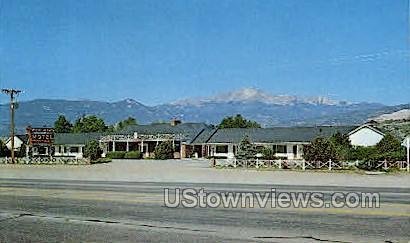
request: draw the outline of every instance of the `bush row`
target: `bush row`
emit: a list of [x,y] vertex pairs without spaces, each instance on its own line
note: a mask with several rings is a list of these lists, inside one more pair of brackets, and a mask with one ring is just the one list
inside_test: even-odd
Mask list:
[[114,159],[141,159],[142,157],[142,153],[139,151],[132,151],[128,152],[122,151],[114,151],[112,152],[108,152],[106,156],[107,158]]

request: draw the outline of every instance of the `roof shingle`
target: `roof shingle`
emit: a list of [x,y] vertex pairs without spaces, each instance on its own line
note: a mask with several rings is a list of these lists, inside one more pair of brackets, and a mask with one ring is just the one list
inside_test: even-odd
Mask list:
[[239,128],[223,129],[219,129],[208,139],[208,143],[240,143],[244,136],[248,136],[251,141],[258,143],[291,142],[309,142],[318,137],[327,137],[339,132],[346,134],[355,128],[355,126],[319,126],[317,127],[287,127],[265,128],[251,128],[247,129]]

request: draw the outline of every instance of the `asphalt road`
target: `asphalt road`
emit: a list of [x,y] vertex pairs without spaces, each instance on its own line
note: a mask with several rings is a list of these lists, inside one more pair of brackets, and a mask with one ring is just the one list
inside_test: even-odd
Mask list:
[[[322,186],[220,184],[201,184],[117,182],[38,180],[0,179],[0,242],[175,242],[356,242],[410,242],[410,189],[403,188],[328,187]],[[372,209],[337,209],[333,208],[323,209],[304,209],[288,208],[284,209],[260,208],[166,208],[163,202],[164,188],[178,188],[204,188],[210,191],[268,191],[274,187],[278,192],[289,191],[306,191],[323,192],[327,195],[335,191],[381,192],[381,207]]]

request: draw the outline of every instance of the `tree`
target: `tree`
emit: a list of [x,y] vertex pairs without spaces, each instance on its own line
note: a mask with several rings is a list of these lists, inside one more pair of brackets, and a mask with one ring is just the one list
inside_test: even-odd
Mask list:
[[98,141],[94,140],[90,140],[92,141],[87,142],[84,148],[84,157],[88,158],[92,161],[98,160],[101,156],[102,152],[102,150],[99,145]]
[[392,134],[389,133],[388,132],[376,146],[378,152],[380,153],[384,153],[393,152],[401,150],[401,144],[399,140],[395,138]]
[[399,140],[391,134],[387,133],[379,143],[375,145],[377,154],[374,158],[374,160],[386,160],[391,161],[404,160],[405,158],[405,151],[401,144]]
[[136,125],[137,125],[137,123],[136,119],[132,117],[128,117],[128,118],[117,123],[116,128],[115,128],[117,131],[122,130],[127,127],[129,126]]
[[337,133],[333,134],[330,138],[330,140],[334,145],[343,147],[348,148],[352,147],[351,146],[351,143],[348,135],[346,134],[342,134],[342,133],[338,131]]
[[325,162],[330,160],[330,159],[334,161],[338,161],[338,156],[336,148],[332,142],[328,139],[320,137],[315,139],[312,143],[304,147],[304,159],[308,161],[318,161]]
[[343,161],[348,160],[352,149],[351,143],[349,139],[348,135],[337,132],[330,137],[329,140],[333,145],[336,150],[337,158],[339,161]]
[[7,154],[8,150],[5,144],[1,139],[0,142],[0,157],[5,157]]
[[108,130],[108,128],[105,124],[104,120],[94,115],[89,115],[91,116],[84,116],[76,120],[76,121],[73,127],[73,132],[76,133],[100,132],[104,132]]
[[68,121],[64,115],[59,115],[57,119],[54,124],[54,128],[56,133],[70,133],[72,130],[73,125]]
[[155,159],[165,160],[166,159],[173,159],[174,157],[174,150],[173,143],[170,141],[163,141],[165,142],[161,142],[158,146],[155,147],[154,154]]
[[221,128],[260,128],[261,126],[257,122],[249,120],[244,119],[240,114],[235,115],[237,116],[229,116],[224,118],[221,122],[219,126]]
[[248,159],[252,159],[256,157],[257,151],[254,145],[255,144],[252,144],[248,136],[245,136],[241,141],[238,147],[237,158],[239,159],[243,159],[247,160]]

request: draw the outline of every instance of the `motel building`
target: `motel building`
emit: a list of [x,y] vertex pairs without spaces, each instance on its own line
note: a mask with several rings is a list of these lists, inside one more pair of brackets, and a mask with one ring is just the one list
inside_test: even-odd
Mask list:
[[54,137],[53,150],[53,156],[68,157],[83,158],[84,147],[89,141],[96,140],[98,141],[102,135],[101,133],[55,133]]
[[170,124],[166,123],[145,125],[138,125],[130,126],[120,132],[113,134],[102,135],[99,141],[101,146],[103,149],[103,157],[107,152],[114,151],[140,151],[143,155],[143,157],[152,157],[155,149],[160,143],[167,141],[171,141],[174,148],[174,158],[185,158],[189,156],[187,153],[187,149],[192,140],[200,133],[210,127],[203,123],[181,123],[178,121],[173,120]]
[[234,128],[220,129],[201,123],[184,123],[174,120],[169,123],[161,123],[146,125],[134,125],[115,133],[54,133],[53,128],[27,128],[27,135],[15,137],[15,149],[18,150],[23,144],[27,144],[25,153],[29,157],[58,157],[83,158],[84,148],[88,142],[94,140],[98,141],[103,151],[103,158],[110,151],[140,151],[145,159],[153,157],[156,146],[166,141],[171,141],[174,147],[174,158],[198,158],[215,157],[229,159],[235,158],[241,142],[245,136],[259,149],[264,147],[273,149],[277,158],[288,160],[303,160],[304,146],[310,144],[316,137],[329,137],[338,132],[348,135],[353,146],[374,146],[384,137],[384,133],[371,124],[365,124],[361,126],[331,126],[297,127],[251,128]]
[[356,127],[348,126],[319,126],[317,127],[287,127],[265,128],[238,128],[216,129],[210,133],[210,136],[200,136],[192,142],[191,146],[202,145],[202,154],[209,156],[213,156],[221,158],[234,159],[237,153],[239,145],[245,136],[251,141],[255,145],[257,149],[266,147],[267,148],[271,148],[274,152],[276,157],[287,160],[303,160],[303,147],[308,144],[317,137],[328,137],[338,132],[345,134],[354,129]]
[[123,151],[123,152],[138,151],[142,153],[144,158],[153,157],[155,148],[161,143],[167,141],[171,141],[174,148],[174,158],[183,158],[190,157],[186,154],[186,150],[192,140],[200,133],[204,130],[210,127],[203,123],[181,123],[173,119],[170,123],[162,123],[146,125],[136,125],[130,126],[123,130],[115,133],[56,133],[54,136],[54,156],[62,156],[82,158],[84,150],[85,144],[92,140],[98,140],[103,152],[102,156],[105,157],[108,152]]

